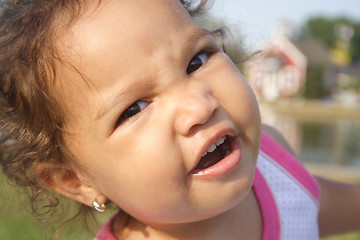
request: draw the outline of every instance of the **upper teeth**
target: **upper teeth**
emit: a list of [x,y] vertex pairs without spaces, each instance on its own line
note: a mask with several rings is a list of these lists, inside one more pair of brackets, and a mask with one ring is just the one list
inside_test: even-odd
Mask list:
[[202,157],[203,157],[208,153],[213,152],[216,148],[218,146],[225,142],[226,137],[225,136],[220,138],[216,141],[216,142],[210,145],[207,150],[203,153]]

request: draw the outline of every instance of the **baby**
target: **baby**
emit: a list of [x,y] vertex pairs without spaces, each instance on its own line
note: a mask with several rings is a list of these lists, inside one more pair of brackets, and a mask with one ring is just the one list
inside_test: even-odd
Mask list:
[[20,180],[40,191],[48,189],[102,212],[108,200],[114,203],[125,213],[114,216],[98,235],[97,239],[315,239],[322,235],[360,229],[360,186],[340,184],[313,178],[293,157],[286,141],[271,127],[262,127],[257,102],[245,79],[217,43],[211,33],[196,25],[189,13],[189,3],[177,0],[96,0],[73,1],[13,0],[3,7],[0,28],[0,70],[2,145],[2,163],[5,173],[20,184]]

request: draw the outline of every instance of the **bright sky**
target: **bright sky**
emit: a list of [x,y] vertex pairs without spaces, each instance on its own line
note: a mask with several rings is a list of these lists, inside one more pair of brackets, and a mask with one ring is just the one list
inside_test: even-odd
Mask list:
[[293,24],[295,27],[300,25],[311,16],[321,15],[330,16],[345,16],[350,17],[360,22],[360,0],[215,0],[215,3],[212,12],[221,18],[227,19],[227,22],[239,28],[241,33],[246,36],[245,40],[249,47],[256,46],[270,36],[280,21],[286,21]]

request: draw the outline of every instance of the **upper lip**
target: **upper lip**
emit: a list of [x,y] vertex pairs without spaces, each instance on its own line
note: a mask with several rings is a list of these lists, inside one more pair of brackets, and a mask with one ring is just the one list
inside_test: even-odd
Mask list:
[[235,130],[231,128],[227,128],[219,131],[208,139],[202,147],[197,155],[195,163],[193,167],[190,172],[194,170],[199,163],[204,153],[212,144],[216,143],[216,141],[222,137],[227,136],[231,137],[235,137],[236,135]]

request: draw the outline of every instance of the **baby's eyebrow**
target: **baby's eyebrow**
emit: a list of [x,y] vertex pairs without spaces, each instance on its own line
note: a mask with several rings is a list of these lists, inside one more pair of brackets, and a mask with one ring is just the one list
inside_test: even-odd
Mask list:
[[141,91],[139,90],[144,89],[150,87],[148,83],[144,83],[144,82],[140,83],[134,82],[136,83],[131,84],[121,91],[117,92],[116,94],[112,94],[104,103],[100,105],[99,109],[96,114],[94,120],[96,121],[100,120],[125,99],[129,98],[132,95],[136,92]]
[[194,41],[198,41],[204,39],[202,38],[207,38],[212,37],[212,33],[209,31],[205,29],[199,28],[197,28],[195,32],[191,34],[187,40],[187,44],[190,44],[194,42]]
[[99,109],[96,114],[94,120],[96,121],[100,120],[111,111],[111,109],[118,104],[119,100],[119,99],[123,98],[126,94],[126,92],[121,92],[117,94],[115,95],[117,96],[112,96],[109,101],[105,101],[105,103],[100,105]]

